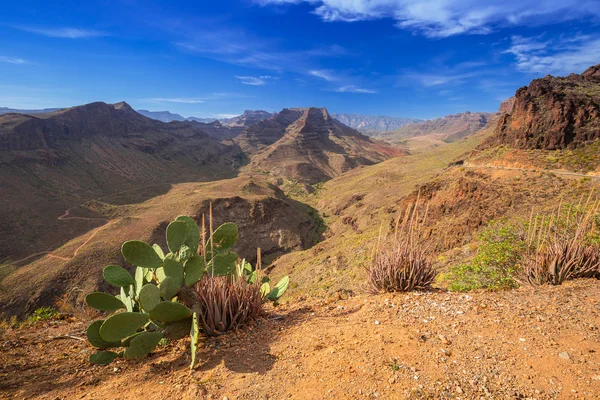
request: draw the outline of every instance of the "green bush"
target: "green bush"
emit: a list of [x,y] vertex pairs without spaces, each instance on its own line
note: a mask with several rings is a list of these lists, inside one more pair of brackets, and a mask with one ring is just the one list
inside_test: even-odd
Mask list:
[[498,221],[492,221],[489,226],[480,233],[478,240],[480,244],[477,253],[470,263],[453,266],[447,279],[450,283],[450,291],[466,291],[484,288],[492,290],[500,290],[518,287],[515,276],[519,268],[519,264],[526,249],[526,243],[520,231],[516,225],[503,219]]
[[28,322],[32,323],[36,323],[36,322],[49,320],[57,316],[59,314],[58,313],[54,308],[50,307],[41,307],[34,311],[28,318]]

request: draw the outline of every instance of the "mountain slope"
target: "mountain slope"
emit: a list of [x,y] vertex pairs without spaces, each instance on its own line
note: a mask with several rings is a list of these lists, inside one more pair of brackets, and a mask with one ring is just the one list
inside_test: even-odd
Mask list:
[[178,114],[172,113],[168,111],[155,111],[141,110],[137,110],[137,112],[147,117],[163,122],[167,123],[173,121],[183,121],[187,119]]
[[373,132],[384,132],[396,130],[406,125],[421,122],[423,120],[410,118],[381,116],[371,116],[359,114],[331,113],[332,117],[344,124],[352,128],[366,133]]
[[507,144],[517,148],[528,149],[541,149],[552,150],[578,147],[600,138],[600,64],[589,68],[580,75],[572,74],[566,77],[554,77],[549,75],[540,79],[533,80],[529,86],[520,88],[517,92],[512,110],[501,117],[494,137],[490,139],[492,143],[501,144]]
[[[37,116],[14,114],[0,115],[0,182],[3,206],[0,210],[0,262],[9,257],[13,259],[53,248],[75,235],[98,225],[94,212],[83,209],[84,217],[72,223],[57,219],[69,208],[85,203],[89,200],[123,192],[132,192],[142,187],[152,187],[143,193],[135,193],[136,200],[164,192],[174,182],[216,179],[235,175],[233,158],[242,151],[235,145],[226,146],[211,138],[204,132],[186,122],[161,123],[138,114],[125,103],[113,104],[94,103]],[[122,198],[125,203],[130,199]]]
[[[324,181],[361,165],[370,165],[404,153],[401,149],[377,142],[355,130],[346,126],[330,116],[326,109],[310,108],[300,109],[284,110],[276,116],[247,129],[238,139],[255,139],[249,142],[239,141],[242,148],[247,149],[254,145],[266,146],[253,154],[248,170],[268,170],[271,175],[284,177],[306,183],[314,183]],[[261,127],[265,129],[261,131],[254,131]],[[289,123],[291,118],[296,118],[293,122]],[[281,137],[276,142],[277,136]]]

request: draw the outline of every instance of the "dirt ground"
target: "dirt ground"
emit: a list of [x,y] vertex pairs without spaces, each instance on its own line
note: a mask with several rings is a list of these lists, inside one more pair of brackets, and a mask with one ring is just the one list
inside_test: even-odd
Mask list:
[[436,292],[347,297],[343,293],[325,300],[305,299],[270,310],[267,316],[238,331],[216,339],[208,339],[198,355],[199,364],[193,372],[189,370],[189,353],[186,340],[167,346],[140,363],[117,361],[108,366],[92,366],[86,361],[93,349],[84,341],[64,336],[84,337],[88,321],[71,320],[40,323],[33,328],[6,331],[0,339],[0,398],[15,399],[240,399],[405,399],[420,398],[443,399],[600,399],[600,280],[579,280],[558,287],[524,288],[508,292],[475,292],[467,294]]

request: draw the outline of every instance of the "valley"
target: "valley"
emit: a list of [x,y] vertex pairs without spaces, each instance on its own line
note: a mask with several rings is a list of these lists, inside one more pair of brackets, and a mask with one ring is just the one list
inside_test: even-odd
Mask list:
[[[598,396],[598,284],[600,268],[591,275],[553,285],[525,285],[520,264],[515,264],[499,289],[488,281],[457,287],[458,272],[467,270],[478,278],[475,264],[493,231],[491,245],[509,245],[494,254],[493,266],[516,245],[528,246],[519,262],[524,262],[536,244],[530,232],[545,233],[570,230],[576,220],[590,227],[582,242],[597,254],[600,198],[599,64],[578,75],[538,78],[499,106],[498,113],[466,112],[426,121],[406,118],[385,121],[329,112],[325,107],[285,108],[278,112],[247,111],[238,117],[207,121],[168,112],[136,111],[125,102],[111,104],[96,102],[66,109],[3,113],[0,117],[0,181],[3,206],[0,212],[0,312],[3,316],[0,390],[11,398],[111,398],[117,393],[133,399],[150,390],[149,398],[471,398],[594,398]],[[201,338],[200,362],[188,372],[189,354],[179,352],[191,339],[169,341],[150,352],[145,364],[118,359],[113,366],[91,366],[86,362],[92,351],[85,338],[88,320],[101,316],[84,304],[86,293],[113,290],[102,278],[104,265],[124,265],[120,244],[132,239],[174,250],[165,233],[181,214],[200,225],[211,216],[210,224],[236,223],[235,257],[257,265],[275,281],[289,275],[291,283],[283,299],[265,307],[265,315],[225,335]],[[399,227],[412,226],[410,246],[426,250],[436,279],[424,290],[368,295],[366,287],[376,255],[396,246]],[[27,318],[42,307],[60,307],[59,318],[21,328],[9,317]],[[64,360],[68,373],[52,365],[56,356]],[[168,371],[158,387],[150,379]],[[141,380],[139,387],[127,386],[130,380]],[[161,295],[167,303],[178,296]],[[514,242],[505,243],[506,230]]]

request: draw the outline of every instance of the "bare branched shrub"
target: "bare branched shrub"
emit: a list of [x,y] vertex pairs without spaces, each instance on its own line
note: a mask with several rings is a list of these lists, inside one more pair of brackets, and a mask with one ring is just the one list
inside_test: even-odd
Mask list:
[[527,241],[530,249],[523,262],[522,275],[525,282],[534,285],[541,285],[546,284],[559,285],[569,279],[600,277],[600,247],[596,241],[597,234],[596,229],[600,201],[590,204],[591,193],[583,208],[586,212],[578,212],[582,203],[573,211],[569,208],[566,213],[566,219],[561,213],[562,204],[554,215],[550,216],[548,220],[544,217],[531,218]]
[[367,268],[368,282],[366,290],[371,293],[386,292],[403,292],[415,290],[424,290],[429,288],[438,274],[432,265],[430,253],[422,244],[422,227],[427,215],[427,210],[421,220],[419,216],[418,209],[419,195],[414,205],[409,206],[404,219],[401,223],[399,218],[397,219],[393,237],[382,240],[381,232],[372,262]]
[[230,276],[224,277],[211,277],[207,275],[199,283],[198,292],[200,300],[200,307],[199,314],[205,333],[210,336],[218,336],[260,316],[263,311],[263,303],[260,291],[260,287],[255,284],[250,284],[241,279]]

